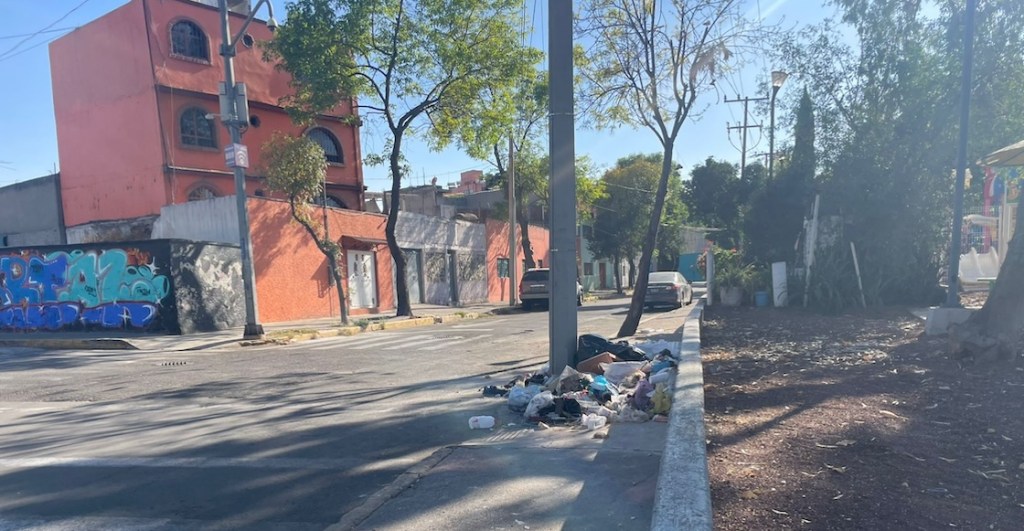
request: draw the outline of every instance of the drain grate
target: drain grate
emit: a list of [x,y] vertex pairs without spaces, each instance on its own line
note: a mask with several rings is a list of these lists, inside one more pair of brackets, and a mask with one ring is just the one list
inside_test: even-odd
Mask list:
[[157,365],[163,367],[174,366],[182,366],[187,365],[188,361],[178,360],[168,361],[161,362]]

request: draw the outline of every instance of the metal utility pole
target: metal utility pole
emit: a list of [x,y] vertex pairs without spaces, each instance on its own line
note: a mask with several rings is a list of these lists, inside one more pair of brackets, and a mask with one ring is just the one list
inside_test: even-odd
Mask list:
[[741,130],[742,143],[741,146],[741,159],[740,178],[745,177],[747,144],[747,129],[754,128],[760,129],[762,125],[748,125],[748,120],[749,116],[748,109],[749,102],[765,101],[769,99],[768,97],[754,98],[741,98],[737,97],[738,98],[730,100],[727,98],[724,100],[726,103],[743,102],[743,126],[727,126],[727,130],[732,130],[737,129]]
[[577,324],[576,289],[576,240],[575,235],[576,219],[573,87],[573,0],[550,0],[549,5],[549,70],[550,74],[549,97],[549,128],[550,159],[551,261],[549,307],[549,338],[550,342],[549,367],[552,375],[557,375],[573,360],[576,349]]
[[773,71],[771,76],[772,80],[772,87],[770,109],[769,154],[768,166],[769,172],[769,181],[773,180],[774,173],[773,173],[775,153],[774,152],[775,126],[775,107],[777,94],[788,77],[788,73],[781,71]]
[[959,137],[956,181],[953,202],[953,213],[948,273],[948,289],[945,307],[952,308],[960,308],[959,285],[959,269],[963,216],[963,207],[969,131],[969,120],[972,64],[973,60],[973,45],[974,23],[977,0],[967,0],[966,6],[961,88]]
[[509,294],[510,306],[514,307],[517,303],[516,289],[517,269],[517,239],[516,235],[517,217],[515,186],[514,157],[514,140],[510,135],[509,142],[508,175],[507,181],[509,212],[509,261],[508,265],[509,285]]
[[268,5],[269,17],[266,24],[272,32],[278,26],[273,14],[273,8],[268,0],[259,0],[249,13],[236,37],[231,36],[229,21],[228,0],[218,0],[218,6],[221,18],[222,42],[219,53],[224,59],[224,82],[220,92],[221,120],[230,133],[231,145],[226,148],[225,153],[226,162],[233,172],[235,187],[236,207],[238,219],[246,320],[243,339],[259,339],[264,335],[263,327],[258,321],[258,310],[247,207],[245,184],[245,169],[248,165],[248,154],[245,146],[241,144],[240,126],[248,124],[248,111],[244,85],[236,85],[233,68],[233,58],[236,54],[236,42],[244,33],[262,4]]

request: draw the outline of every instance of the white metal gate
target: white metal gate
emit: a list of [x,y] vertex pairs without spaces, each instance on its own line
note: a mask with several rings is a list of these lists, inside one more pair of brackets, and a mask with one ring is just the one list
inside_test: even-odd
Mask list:
[[375,292],[375,271],[373,254],[369,252],[347,250],[348,260],[348,281],[350,304],[351,308],[369,308],[376,307]]

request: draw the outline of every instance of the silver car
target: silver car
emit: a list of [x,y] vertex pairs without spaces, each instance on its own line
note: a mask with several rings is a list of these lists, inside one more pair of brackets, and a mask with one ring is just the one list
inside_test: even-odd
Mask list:
[[692,302],[693,295],[691,285],[681,273],[668,271],[650,273],[644,301],[645,308],[652,308],[658,306],[670,306],[676,308],[680,308],[685,304]]
[[[529,310],[536,306],[546,307],[549,303],[550,281],[550,270],[547,268],[538,268],[528,270],[524,273],[519,288],[519,296],[524,310]],[[582,306],[582,287],[577,280],[577,306]]]

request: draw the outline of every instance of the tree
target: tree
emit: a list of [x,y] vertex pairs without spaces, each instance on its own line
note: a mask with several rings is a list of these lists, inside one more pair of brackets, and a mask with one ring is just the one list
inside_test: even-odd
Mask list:
[[719,230],[710,236],[718,245],[728,248],[738,247],[740,243],[740,233],[741,207],[746,203],[748,188],[737,176],[737,167],[731,163],[716,160],[709,156],[702,165],[695,165],[690,173],[690,178],[683,186],[683,200],[689,210],[691,222]]
[[753,260],[763,262],[790,261],[794,259],[794,245],[802,229],[803,218],[812,194],[817,164],[814,146],[814,116],[811,98],[805,88],[799,104],[794,131],[794,141],[791,157],[780,164],[776,178],[754,196],[749,211],[743,220],[745,240],[744,250],[747,257]]
[[261,172],[268,188],[285,196],[288,200],[292,218],[304,228],[328,262],[328,271],[338,291],[341,321],[342,325],[348,325],[348,313],[341,271],[341,247],[330,235],[326,212],[324,211],[323,221],[317,221],[313,204],[322,198],[327,167],[324,151],[320,145],[305,137],[293,137],[276,132],[262,148]]
[[[592,112],[597,126],[617,126],[625,124],[643,127],[654,133],[662,148],[661,171],[640,254],[639,271],[648,271],[656,245],[670,177],[673,171],[673,152],[683,124],[694,110],[699,94],[714,90],[715,77],[721,63],[726,62],[761,31],[746,24],[740,12],[746,7],[737,0],[658,1],[654,0],[591,0],[584,6],[579,23],[591,48],[578,55],[585,89],[582,104]],[[642,274],[638,279],[629,310],[619,331],[619,337],[634,334],[642,314],[647,275]]]
[[510,86],[531,73],[540,52],[524,48],[519,17],[520,5],[510,0],[458,0],[446,2],[416,2],[408,0],[298,0],[290,5],[287,20],[267,46],[266,54],[290,74],[293,93],[285,102],[296,117],[306,120],[353,98],[360,98],[357,108],[365,116],[381,120],[390,134],[384,152],[367,156],[368,163],[388,163],[392,180],[390,207],[386,227],[386,237],[396,270],[397,315],[412,315],[405,270],[407,264],[395,237],[403,167],[402,148],[407,135],[422,133],[434,148],[444,148],[467,129],[463,125],[473,118],[487,115],[486,94]]

